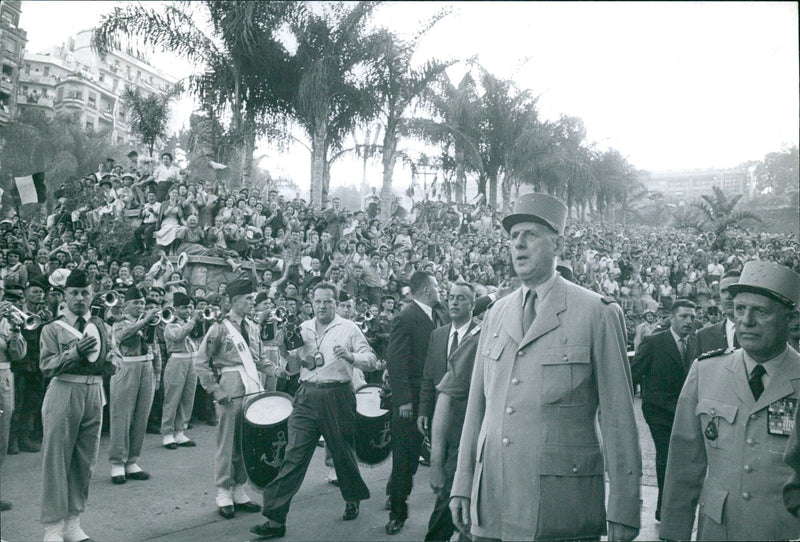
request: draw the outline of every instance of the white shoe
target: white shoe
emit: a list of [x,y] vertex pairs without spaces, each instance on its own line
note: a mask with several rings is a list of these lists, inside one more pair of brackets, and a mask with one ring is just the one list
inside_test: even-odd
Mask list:
[[177,444],[175,436],[172,435],[172,434],[168,434],[163,437],[162,442],[162,446],[167,446],[171,444]]
[[225,506],[233,506],[233,499],[231,490],[229,489],[217,487],[216,494],[216,504],[218,508]]
[[176,433],[174,437],[173,441],[179,445],[190,441],[190,439],[182,432],[184,431],[179,431],[181,432]]
[[112,465],[111,470],[111,476],[112,478],[120,476],[124,477],[126,473],[125,471],[126,471],[125,467],[120,465]]
[[79,516],[77,515],[66,519],[64,523],[64,540],[67,542],[81,542],[89,539],[90,537],[81,529]]
[[245,490],[245,484],[235,485],[233,489],[232,495],[232,499],[234,504],[243,504],[252,501],[248,495]]
[[330,484],[334,484],[338,483],[338,479],[334,468],[329,468],[326,477],[326,481]]
[[59,521],[50,523],[44,523],[44,528],[45,530],[43,540],[45,542],[64,542],[64,527],[65,523],[64,519]]

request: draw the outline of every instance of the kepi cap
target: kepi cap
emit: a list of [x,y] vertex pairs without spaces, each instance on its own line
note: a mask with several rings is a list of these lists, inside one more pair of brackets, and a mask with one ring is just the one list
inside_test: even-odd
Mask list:
[[564,231],[567,214],[567,207],[559,200],[545,193],[529,193],[520,196],[516,202],[512,213],[503,218],[502,224],[507,233],[516,224],[524,222],[537,222],[547,226],[561,236]]
[[734,296],[742,292],[750,292],[770,297],[792,308],[796,307],[800,301],[800,276],[789,268],[773,262],[763,261],[750,261],[745,263],[737,283],[729,286],[728,291]]

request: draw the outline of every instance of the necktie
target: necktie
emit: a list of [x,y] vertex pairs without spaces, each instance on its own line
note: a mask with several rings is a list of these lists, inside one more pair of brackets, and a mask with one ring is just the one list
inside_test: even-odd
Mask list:
[[523,309],[523,335],[525,335],[536,317],[535,307],[536,291],[530,290],[527,295]]
[[250,346],[249,337],[247,330],[247,326],[244,317],[241,322],[241,333],[243,337],[245,342],[248,346],[249,347]]
[[76,328],[79,332],[83,332],[87,323],[83,316],[80,316],[76,321]]
[[680,338],[679,343],[679,348],[681,356],[681,358],[684,364],[686,363],[687,353],[687,346],[686,339],[684,338]]
[[749,385],[755,399],[757,402],[764,390],[764,385],[762,379],[762,377],[766,372],[762,364],[758,364],[753,370],[749,379]]
[[449,350],[448,357],[452,355],[455,351],[457,348],[459,343],[458,336],[458,330],[454,331]]

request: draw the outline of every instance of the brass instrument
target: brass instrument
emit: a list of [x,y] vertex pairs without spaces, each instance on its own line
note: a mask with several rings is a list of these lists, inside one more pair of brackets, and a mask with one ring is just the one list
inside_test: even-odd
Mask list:
[[206,307],[202,313],[202,318],[205,320],[217,320],[220,316],[220,312],[214,310],[210,307]]
[[353,320],[359,327],[364,334],[368,333],[371,328],[371,322],[374,318],[374,315],[368,310],[363,314],[358,316]]
[[3,312],[3,316],[16,326],[23,327],[29,331],[36,329],[42,325],[42,320],[40,316],[35,314],[29,314],[25,312],[13,305],[9,304]]
[[[176,318],[176,312],[173,306],[167,306],[162,308],[160,313],[158,314],[159,318],[158,323],[162,323],[168,324],[173,322]],[[150,324],[153,325],[158,325],[156,324]]]
[[119,295],[115,291],[111,290],[103,295],[103,301],[106,306],[110,308],[116,306],[120,300]]

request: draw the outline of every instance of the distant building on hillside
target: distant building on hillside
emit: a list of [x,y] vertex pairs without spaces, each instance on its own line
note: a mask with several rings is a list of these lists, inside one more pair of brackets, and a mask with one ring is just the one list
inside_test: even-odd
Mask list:
[[166,92],[177,80],[149,64],[145,58],[135,56],[132,52],[113,51],[103,59],[92,49],[91,42],[94,29],[86,29],[72,36],[61,46],[43,52],[26,54],[20,74],[17,99],[20,108],[33,108],[42,110],[49,115],[64,114],[72,116],[83,127],[100,132],[107,131],[115,144],[134,144],[136,140],[120,101],[120,96],[127,86],[138,87],[143,93]]
[[0,5],[0,64],[2,64],[2,73],[0,73],[0,124],[7,123],[15,117],[18,91],[18,84],[24,51],[27,41],[27,33],[18,27],[21,10],[21,0],[1,0]]
[[729,169],[712,169],[677,171],[651,172],[648,178],[644,180],[645,187],[651,192],[659,192],[669,198],[677,198],[687,201],[695,200],[704,194],[713,194],[713,186],[719,186],[727,195],[742,194],[747,200],[752,194],[752,179],[749,171],[744,168],[733,168]]

